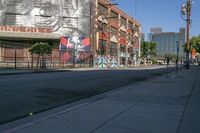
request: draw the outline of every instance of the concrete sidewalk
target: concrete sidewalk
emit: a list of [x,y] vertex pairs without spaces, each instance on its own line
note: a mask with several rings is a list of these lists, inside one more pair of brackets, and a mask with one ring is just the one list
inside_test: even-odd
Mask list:
[[159,77],[135,84],[130,85],[122,88],[96,96],[86,99],[45,112],[28,117],[24,119],[13,122],[0,126],[0,132],[3,133],[200,133],[200,105],[199,107],[200,100],[200,71],[199,67],[195,67],[188,70],[184,70],[176,74],[169,74],[167,79],[163,76]]

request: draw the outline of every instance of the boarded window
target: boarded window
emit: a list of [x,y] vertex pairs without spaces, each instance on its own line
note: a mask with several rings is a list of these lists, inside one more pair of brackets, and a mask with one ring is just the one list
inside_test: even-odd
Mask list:
[[110,55],[113,56],[117,56],[118,46],[117,48],[117,43],[111,42],[110,47]]
[[22,2],[22,0],[7,0],[5,1],[7,6],[19,6]]
[[98,15],[102,15],[107,16],[108,14],[108,8],[100,4],[98,4]]
[[21,15],[11,14],[7,13],[6,15],[5,13],[5,21],[6,25],[24,25],[25,23],[24,19],[26,19],[26,15]]
[[66,9],[73,9],[77,10],[78,8],[78,0],[64,0],[63,8]]
[[113,35],[117,35],[118,33],[118,29],[113,27],[110,27],[110,33]]
[[126,38],[126,32],[122,31],[120,31],[120,36],[124,38]]
[[122,17],[121,16],[120,23],[120,24],[125,26],[126,28],[127,24],[126,19]]
[[99,45],[98,54],[101,55],[105,55],[106,54],[107,42],[106,40],[99,40]]

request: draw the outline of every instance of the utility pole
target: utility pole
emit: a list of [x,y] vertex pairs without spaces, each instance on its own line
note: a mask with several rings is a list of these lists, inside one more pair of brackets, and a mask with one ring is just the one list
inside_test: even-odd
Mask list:
[[90,8],[90,40],[91,46],[90,53],[92,50],[92,57],[93,67],[95,67],[95,63],[96,49],[96,44],[95,39],[97,36],[96,37],[95,20],[97,15],[96,12],[96,5],[97,1],[90,0],[89,2]]
[[191,0],[187,0],[186,9],[187,15],[186,13],[187,17],[186,21],[187,23],[187,28],[186,37],[187,41],[186,39],[187,42],[186,47],[186,61],[187,59],[186,64],[186,69],[189,69],[190,67],[189,56],[190,42],[189,38],[190,36],[190,30],[191,18],[190,20],[191,12]]

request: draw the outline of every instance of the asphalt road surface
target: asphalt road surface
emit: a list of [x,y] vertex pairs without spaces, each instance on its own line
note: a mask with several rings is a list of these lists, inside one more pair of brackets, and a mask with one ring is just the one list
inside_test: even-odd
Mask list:
[[154,70],[109,70],[87,71],[83,72],[83,71],[66,72],[44,73],[30,74],[16,75],[0,76],[0,124],[3,124],[24,117],[28,116],[29,112],[37,113],[43,111],[50,109],[85,98],[95,95],[124,86],[151,78],[165,73],[165,69],[158,69]]

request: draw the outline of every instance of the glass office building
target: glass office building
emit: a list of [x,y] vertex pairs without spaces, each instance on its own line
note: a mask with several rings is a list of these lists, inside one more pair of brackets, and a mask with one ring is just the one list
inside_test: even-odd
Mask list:
[[157,44],[157,53],[156,51],[157,57],[165,57],[167,55],[176,55],[179,48],[179,56],[184,56],[184,52],[185,36],[185,30],[184,28],[180,28],[179,32],[178,33],[172,32],[164,32],[157,34],[153,34],[152,41],[156,42]]

